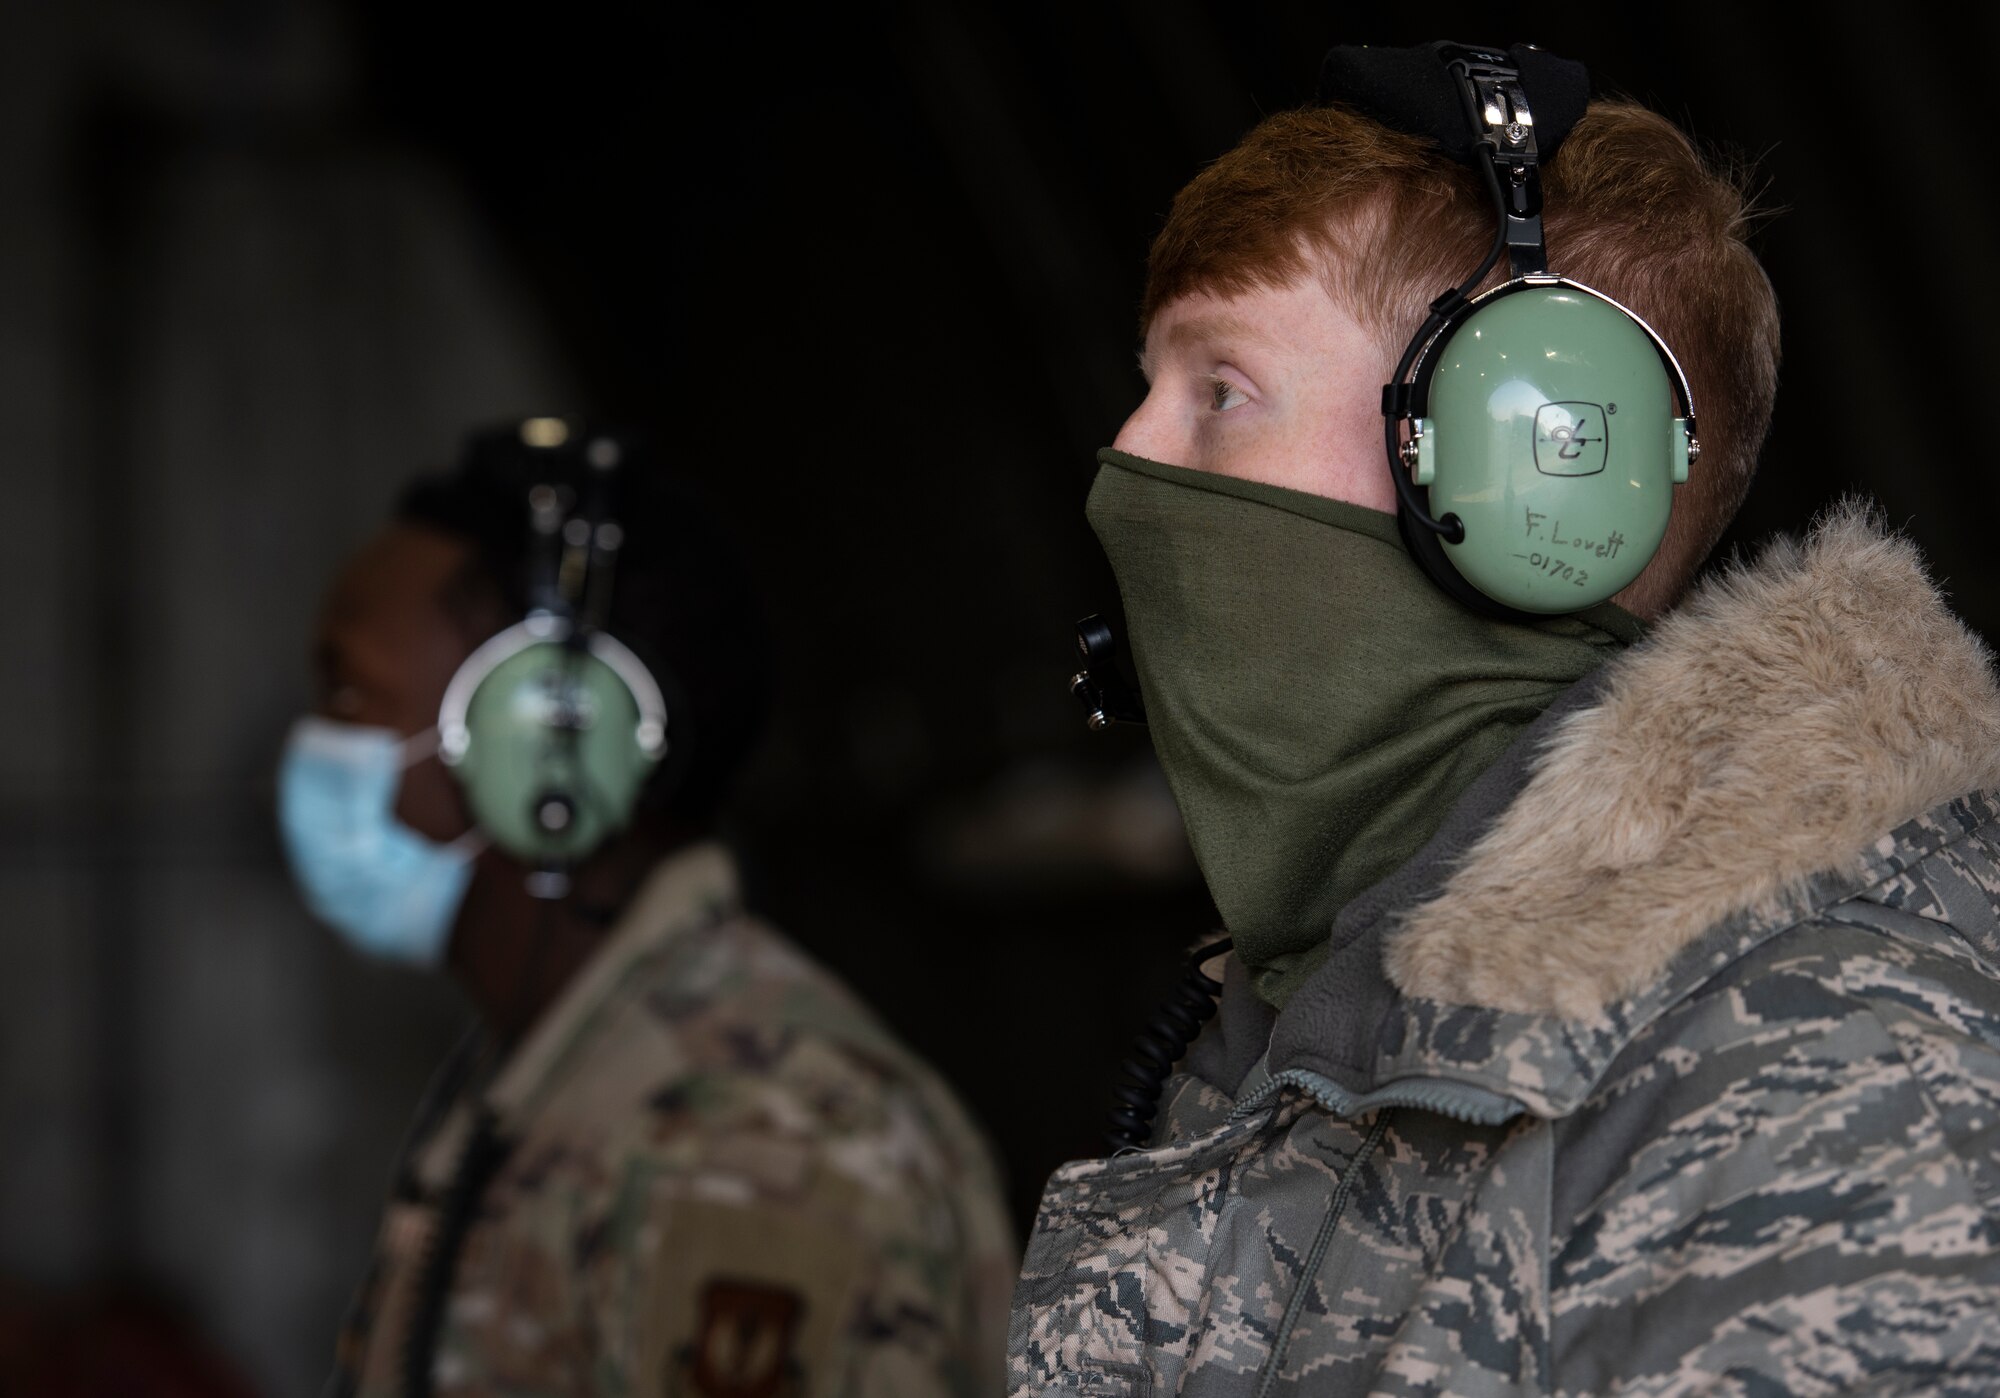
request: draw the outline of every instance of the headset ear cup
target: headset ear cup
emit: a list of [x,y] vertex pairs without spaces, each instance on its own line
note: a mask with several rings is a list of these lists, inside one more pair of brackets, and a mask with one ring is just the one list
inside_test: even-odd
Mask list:
[[647,780],[670,745],[665,741],[666,708],[652,677],[630,652],[599,632],[585,648],[569,644],[560,628],[524,622],[481,646],[452,679],[440,717],[441,754],[457,779],[478,827],[496,846],[525,862],[546,867],[576,864],[629,824]]
[[[1659,336],[1627,308],[1582,285],[1555,277],[1529,277],[1485,293],[1423,348],[1406,398],[1385,395],[1385,408],[1422,419],[1420,498],[1409,493],[1398,461],[1401,532],[1414,559],[1450,596],[1486,615],[1515,619],[1578,614],[1610,600],[1646,569],[1664,536],[1676,481],[1683,478],[1690,409],[1684,376]],[[1421,523],[1423,510],[1460,523],[1461,535],[1448,544]]]

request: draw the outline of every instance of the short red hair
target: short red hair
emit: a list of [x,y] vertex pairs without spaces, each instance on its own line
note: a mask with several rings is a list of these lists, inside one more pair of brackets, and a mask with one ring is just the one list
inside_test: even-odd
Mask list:
[[[1550,269],[1610,295],[1644,318],[1674,350],[1691,382],[1704,452],[1674,511],[1660,558],[1619,600],[1641,613],[1657,612],[1678,594],[1740,506],[1768,430],[1780,356],[1777,298],[1745,238],[1754,214],[1742,175],[1709,161],[1670,121],[1633,102],[1593,101],[1542,173]],[[1167,302],[1197,291],[1225,296],[1317,275],[1331,297],[1378,339],[1386,376],[1435,296],[1470,273],[1494,237],[1493,205],[1479,177],[1422,139],[1403,134],[1337,104],[1280,113],[1264,121],[1181,190],[1151,250],[1141,330]]]

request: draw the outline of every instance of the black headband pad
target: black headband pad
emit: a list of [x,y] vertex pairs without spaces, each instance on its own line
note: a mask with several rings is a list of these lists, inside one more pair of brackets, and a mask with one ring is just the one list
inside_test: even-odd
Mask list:
[[[1466,165],[1474,162],[1474,134],[1469,130],[1457,82],[1446,66],[1450,51],[1464,46],[1442,42],[1404,48],[1345,45],[1328,50],[1321,67],[1317,95],[1320,102],[1341,102],[1395,130],[1432,139],[1443,152]],[[1589,74],[1584,65],[1524,44],[1506,50],[1516,67],[1533,117],[1538,158],[1546,163],[1583,114],[1589,98]]]

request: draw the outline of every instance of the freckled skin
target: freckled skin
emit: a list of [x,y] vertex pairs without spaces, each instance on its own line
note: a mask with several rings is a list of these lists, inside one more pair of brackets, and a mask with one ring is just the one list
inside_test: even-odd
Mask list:
[[[1382,448],[1380,389],[1393,366],[1358,321],[1335,304],[1317,283],[1309,280],[1223,298],[1201,292],[1181,297],[1162,308],[1148,328],[1144,357],[1150,388],[1113,443],[1121,451],[1171,464],[1290,488],[1392,513],[1397,502]],[[1228,407],[1218,410],[1215,381],[1229,384]]]
[[[468,544],[448,534],[415,524],[391,523],[359,550],[339,571],[322,606],[313,649],[318,713],[329,718],[417,735],[433,727],[449,680],[476,646],[511,622],[497,595],[485,600],[461,583],[472,556]],[[450,935],[445,962],[489,1027],[506,1042],[517,1038],[556,995],[604,934],[605,915],[622,907],[655,861],[699,832],[657,818],[637,821],[573,872],[573,896],[556,904],[535,899],[525,889],[526,867],[495,848],[482,852]],[[451,841],[474,827],[463,792],[434,754],[404,769],[394,809],[397,820],[433,841]],[[466,599],[456,610],[445,605],[447,594]]]

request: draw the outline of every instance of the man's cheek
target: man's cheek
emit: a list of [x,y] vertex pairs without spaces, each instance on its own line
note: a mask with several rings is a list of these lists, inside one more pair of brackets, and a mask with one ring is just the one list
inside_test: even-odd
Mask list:
[[409,829],[438,842],[448,842],[466,833],[473,825],[462,790],[435,756],[414,764],[403,772],[393,811],[395,818]]

